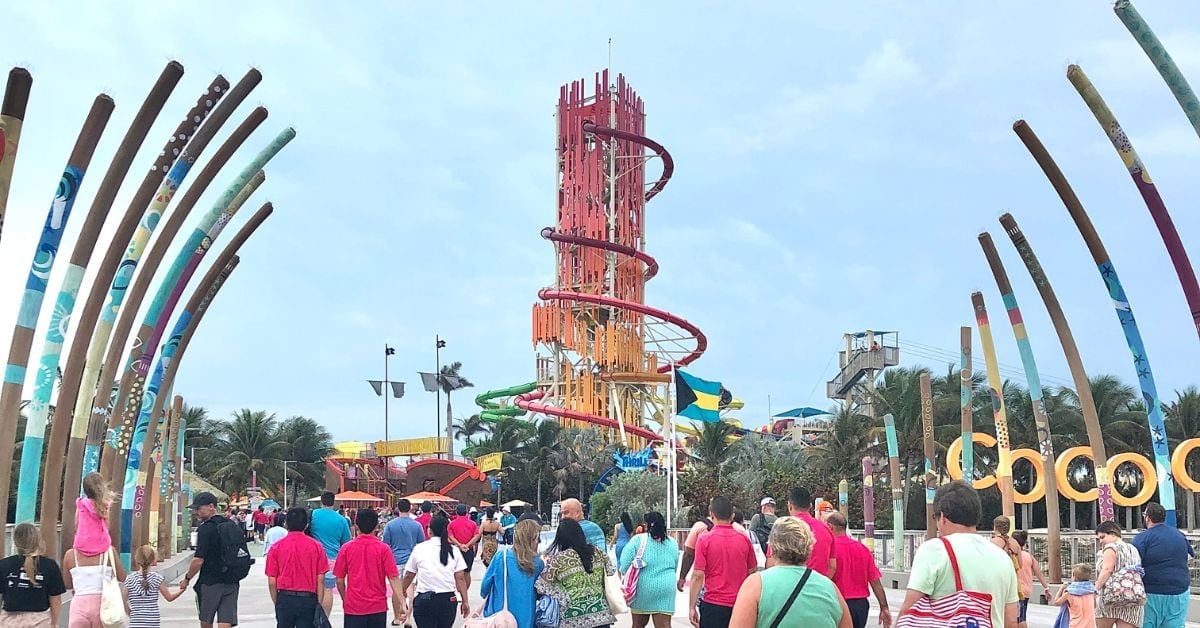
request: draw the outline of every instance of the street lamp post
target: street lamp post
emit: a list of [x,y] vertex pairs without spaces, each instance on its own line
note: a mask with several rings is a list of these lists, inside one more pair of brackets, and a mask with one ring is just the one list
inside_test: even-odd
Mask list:
[[287,467],[288,463],[298,463],[298,461],[290,460],[283,460],[283,507],[286,511],[288,507],[288,490]]
[[190,470],[193,475],[195,475],[195,454],[197,450],[205,450],[209,448],[205,447],[197,447],[193,445],[190,449],[191,450],[191,454],[189,462],[191,468]]
[[[441,339],[439,335],[435,334],[435,357],[436,367],[434,372],[437,383],[436,392],[436,402],[437,406],[436,411],[437,422],[435,435],[440,438],[442,432],[441,427],[440,400],[441,388],[440,349],[446,346],[445,340]],[[447,417],[447,423],[450,423],[450,417]],[[440,451],[437,458],[441,458]]]
[[404,382],[394,382],[389,380],[389,358],[395,354],[395,348],[391,347],[385,343],[385,357],[384,380],[367,380],[375,391],[377,395],[384,397],[384,441],[390,440],[389,427],[389,395],[385,392],[385,388],[390,388],[394,397],[398,398],[402,398],[404,394]]

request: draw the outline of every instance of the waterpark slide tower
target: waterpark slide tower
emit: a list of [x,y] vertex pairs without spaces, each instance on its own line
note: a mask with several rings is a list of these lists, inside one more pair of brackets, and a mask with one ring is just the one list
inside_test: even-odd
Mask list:
[[[643,102],[619,74],[611,83],[608,70],[595,74],[591,96],[583,79],[561,87],[556,113],[557,211],[555,226],[543,228],[541,235],[554,244],[556,255],[555,286],[538,291],[541,302],[532,307],[532,339],[535,346],[537,380],[513,400],[519,409],[558,417],[567,425],[585,423],[615,429],[632,446],[663,440],[663,435],[645,426],[646,419],[661,422],[671,412],[660,389],[670,382],[672,366],[684,366],[699,357],[708,343],[698,328],[682,318],[645,304],[645,285],[658,271],[658,263],[645,252],[645,204],[664,188],[673,171],[673,161],[664,147],[646,137]],[[659,179],[646,183],[645,163],[656,158],[663,163]]]

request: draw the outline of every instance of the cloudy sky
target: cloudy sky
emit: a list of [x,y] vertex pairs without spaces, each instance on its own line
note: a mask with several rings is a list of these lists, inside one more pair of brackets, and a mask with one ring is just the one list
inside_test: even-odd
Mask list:
[[[409,381],[409,395],[392,404],[392,436],[430,435],[436,401],[420,390],[416,370],[433,370],[435,333],[448,340],[443,360],[460,360],[478,390],[524,383],[534,376],[529,316],[538,288],[553,282],[553,250],[537,233],[554,219],[553,109],[560,85],[605,67],[611,37],[612,63],[646,99],[648,133],[671,150],[677,169],[669,187],[649,205],[647,245],[663,269],[647,290],[647,302],[684,316],[705,330],[710,348],[691,370],[723,383],[745,401],[744,423],[762,425],[771,409],[830,404],[823,396],[844,331],[900,329],[904,364],[946,369],[942,350],[957,355],[959,325],[973,323],[969,294],[981,288],[989,300],[1001,361],[1019,376],[1019,358],[975,235],[991,229],[1008,268],[1047,382],[1067,382],[1067,370],[1041,301],[996,219],[1005,210],[1017,216],[1058,291],[1090,371],[1135,380],[1129,355],[1099,276],[1066,211],[1009,127],[1027,118],[1070,177],[1124,278],[1164,395],[1197,381],[1200,348],[1178,282],[1148,213],[1113,149],[1064,75],[1068,63],[1081,63],[1118,116],[1158,183],[1194,261],[1200,261],[1200,181],[1195,174],[1200,145],[1167,88],[1104,0],[939,3],[909,0],[866,3],[720,3],[714,2],[502,3],[282,3],[124,3],[124,8],[18,3],[8,10],[0,63],[29,67],[35,78],[0,248],[0,331],[11,329],[33,247],[63,164],[95,93],[110,93],[118,107],[93,163],[106,164],[162,65],[178,59],[188,70],[133,166],[138,173],[217,71],[235,82],[252,65],[266,77],[218,140],[256,103],[272,114],[198,205],[207,208],[234,173],[280,129],[292,124],[300,135],[267,169],[268,179],[250,206],[272,199],[277,211],[242,250],[242,263],[205,320],[183,364],[177,391],[221,417],[240,406],[314,417],[341,439],[382,438],[382,404],[363,380],[382,377],[383,343],[397,347],[392,377]],[[1137,4],[1194,84],[1200,84],[1200,6],[1185,0],[1142,0]],[[89,173],[63,248],[73,243],[103,169]],[[139,178],[135,173],[121,192],[108,225],[113,228]],[[468,392],[456,404],[456,414],[472,410]],[[52,283],[53,295],[66,262],[63,255]]]

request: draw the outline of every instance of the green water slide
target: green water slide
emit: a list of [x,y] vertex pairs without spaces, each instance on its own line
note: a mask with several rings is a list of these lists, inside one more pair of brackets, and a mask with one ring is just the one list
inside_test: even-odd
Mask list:
[[495,421],[502,417],[514,417],[523,416],[527,413],[514,405],[503,405],[495,400],[511,398],[515,396],[532,392],[536,389],[536,382],[529,383],[501,389],[491,390],[482,393],[475,398],[475,403],[482,408],[480,418],[485,421]]

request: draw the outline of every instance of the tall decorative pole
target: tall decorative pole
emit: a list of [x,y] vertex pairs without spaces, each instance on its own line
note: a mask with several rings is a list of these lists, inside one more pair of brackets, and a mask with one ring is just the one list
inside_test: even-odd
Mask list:
[[[108,415],[108,398],[103,394],[99,403],[92,404],[97,391],[111,389],[114,376],[109,372],[105,382],[101,365],[116,369],[133,319],[157,267],[189,212],[226,162],[266,117],[266,111],[259,107],[225,140],[194,181],[169,217],[160,223],[158,215],[143,215],[151,196],[159,184],[161,167],[147,175],[149,191],[144,199],[135,197],[126,213],[129,229],[123,220],[104,260],[115,262],[107,274],[98,275],[81,318],[75,337],[82,339],[91,337],[90,343],[73,345],[66,367],[60,398],[74,399],[74,413],[70,415],[71,403],[58,403],[53,422],[72,426],[66,454],[67,466],[62,485],[61,501],[64,539],[73,537],[75,522],[74,502],[84,470],[94,471],[99,465],[99,446]],[[130,285],[136,258],[126,256],[134,246],[130,239],[149,238],[151,228],[159,224],[159,237],[141,265],[142,271]],[[59,494],[59,484],[52,483],[43,486],[44,500]],[[104,414],[97,422],[92,442],[93,405],[97,405]],[[211,108],[212,99],[202,97],[197,104],[201,114]],[[109,364],[103,364],[107,347],[116,353]],[[180,159],[195,158],[191,150],[184,149]],[[195,126],[181,126],[189,138]],[[65,446],[52,444],[50,451],[62,451]],[[185,118],[184,125],[194,125],[193,117]],[[165,149],[160,161],[166,160],[171,151]],[[116,281],[117,268],[122,268],[121,279]],[[114,328],[119,309],[123,317]],[[137,250],[138,260],[144,247],[144,241]],[[210,85],[209,96],[216,93]]]
[[[34,381],[34,388],[28,408],[28,417],[23,438],[16,507],[16,522],[34,521],[41,474],[41,466],[50,402],[59,371],[60,359],[79,291],[102,227],[114,200],[139,148],[183,73],[183,66],[171,61],[163,70],[133,120],[102,179],[75,244],[54,305]],[[55,537],[55,525],[43,525],[50,532],[43,537]],[[53,556],[57,548],[52,544],[45,549]],[[53,471],[61,472],[61,465],[54,465]],[[45,524],[51,521],[44,516],[41,521]],[[58,512],[53,512],[55,524]]]
[[1096,476],[1098,504],[1101,520],[1113,520],[1113,506],[1106,450],[1089,381],[1068,323],[1052,287],[1031,246],[1011,214],[1007,213],[1000,217],[1000,222],[1016,248],[1036,285],[1059,338],[1078,396],[1092,453]]
[[843,517],[848,516],[848,502],[849,486],[847,478],[839,481],[838,487],[839,505],[839,510]]
[[1200,335],[1200,284],[1183,243],[1163,200],[1144,165],[1121,126],[1096,89],[1079,66],[1071,65],[1068,69],[1068,77],[1103,129],[1124,163],[1147,207],[1164,243],[1179,280],[1198,335]]
[[1200,102],[1169,54],[1154,33],[1129,0],[1118,0],[1113,7],[1115,12],[1152,62],[1184,111],[1196,134],[1200,137]]
[[973,388],[972,361],[972,329],[968,326],[961,326],[960,331],[960,401],[962,450],[961,459],[962,476],[968,483],[973,484],[974,477],[973,414],[972,400]]
[[893,566],[897,569],[903,569],[905,565],[903,557],[903,543],[905,518],[904,513],[904,503],[898,451],[898,439],[893,415],[889,413],[884,416],[889,462],[889,472],[892,489],[893,521]]
[[[37,325],[48,282],[62,238],[86,170],[115,105],[109,96],[102,94],[97,96],[84,123],[58,184],[46,221],[38,242],[19,307],[0,395],[0,495],[9,495],[10,479],[22,390],[31,353],[34,332]],[[8,499],[0,499],[0,523],[7,520]]]
[[862,457],[863,487],[864,538],[864,543],[873,553],[875,545],[875,525],[874,492],[873,484],[874,480],[874,462],[870,455]]
[[[174,376],[163,389],[164,373],[173,373],[177,365],[175,357],[181,339],[200,307],[223,283],[227,267],[241,246],[273,212],[272,204],[268,203],[260,208],[223,249],[197,287],[181,313],[165,345],[153,375],[146,388],[145,397],[152,403],[143,403],[135,427],[133,442],[137,442],[139,433],[146,435],[158,429],[156,425],[160,416],[158,398],[158,392],[173,386]],[[144,462],[150,460],[155,439],[143,437],[140,451],[131,449],[125,472],[123,527],[126,535],[131,534],[133,540],[127,549],[123,539],[122,554],[132,551],[132,543],[143,544],[147,542],[146,507],[147,470],[142,468]]]
[[32,77],[25,68],[16,67],[10,71],[0,110],[0,233],[3,229],[3,223],[13,171],[15,164],[23,120],[32,85]]
[[933,403],[930,378],[928,372],[921,372],[919,379],[919,384],[921,399],[921,415],[925,469],[923,480],[925,491],[926,525],[926,540],[933,539],[938,535],[934,519],[934,502],[936,487],[936,478],[935,447],[933,433]]
[[[114,431],[107,444],[107,456],[112,464],[109,470],[117,496],[113,506],[120,504],[122,490],[117,492],[131,447],[135,424],[140,413],[146,377],[158,343],[164,334],[168,318],[190,278],[216,238],[222,231],[238,208],[232,205],[232,200],[252,177],[259,176],[262,167],[289,142],[295,137],[295,130],[289,127],[278,135],[239,176],[202,220],[177,256],[163,280],[136,336],[121,383],[110,428]],[[121,528],[119,510],[110,508],[110,531],[113,535],[114,545],[120,540],[119,532]],[[102,470],[107,462],[102,454]]]
[[[982,293],[974,292],[971,297],[982,347],[992,403],[998,451],[997,475],[1002,499],[1002,514],[1012,522],[1015,514],[1013,494],[1012,465],[1005,401],[1003,395],[1003,383],[999,371],[987,312]],[[964,450],[973,445],[971,440],[965,440],[962,445]]]
[[174,490],[172,485],[176,472],[175,452],[177,448],[179,431],[182,424],[182,397],[175,394],[167,427],[167,438],[162,450],[162,466],[160,480],[160,506],[157,531],[158,539],[158,550],[164,558],[169,558],[174,552],[173,533],[175,502],[178,491]]
[[1064,175],[1040,140],[1027,123],[1018,120],[1013,129],[1042,169],[1066,207],[1090,252],[1108,291],[1132,356],[1146,410],[1159,485],[1159,500],[1167,512],[1167,524],[1176,526],[1175,483],[1170,472],[1170,455],[1168,451],[1163,409],[1151,367],[1133,311],[1114,266],[1090,218]]
[[[1005,305],[1019,351],[1027,381],[1038,438],[1038,447],[1042,462],[1042,478],[1044,482],[1047,525],[1048,560],[1051,582],[1061,582],[1059,492],[1057,486],[1057,476],[1054,470],[1055,457],[1049,421],[1043,405],[1043,390],[1035,359],[1021,313],[1007,274],[990,235],[986,232],[980,234],[978,238]],[[1026,527],[1032,526],[1026,521]]]

